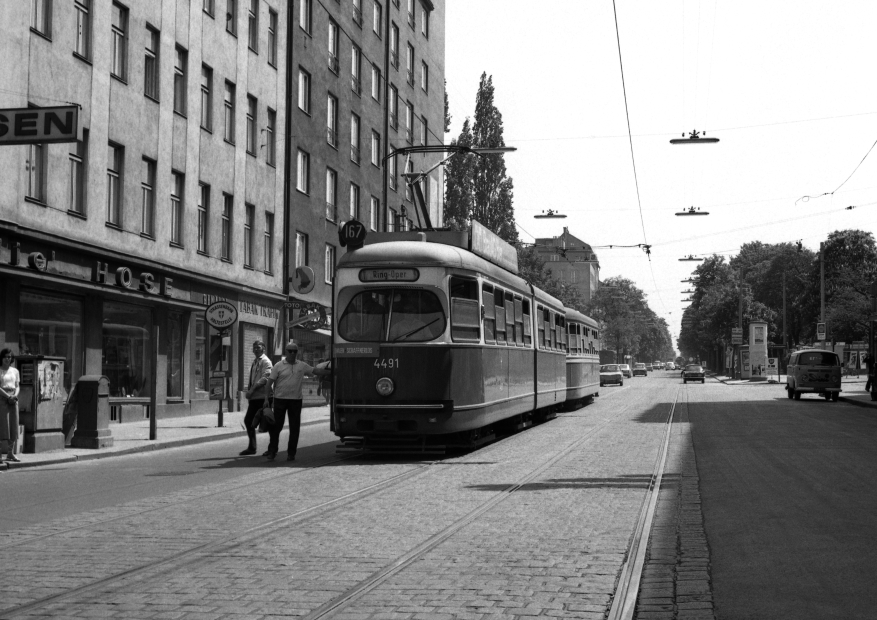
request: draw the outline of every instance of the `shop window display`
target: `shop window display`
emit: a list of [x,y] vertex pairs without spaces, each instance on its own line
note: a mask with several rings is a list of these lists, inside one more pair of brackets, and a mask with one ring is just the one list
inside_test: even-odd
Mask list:
[[152,382],[149,358],[151,350],[152,316],[150,308],[122,303],[106,301],[103,305],[102,356],[102,373],[108,377],[110,384],[110,395],[116,397],[145,397],[150,396]]
[[82,302],[76,298],[28,290],[22,290],[20,294],[19,351],[21,355],[41,355],[61,357],[65,358],[63,377],[64,386],[68,393],[82,373],[83,344],[82,339]]
[[183,398],[183,359],[184,337],[184,318],[181,313],[171,312],[168,317],[167,370],[167,397],[176,399]]

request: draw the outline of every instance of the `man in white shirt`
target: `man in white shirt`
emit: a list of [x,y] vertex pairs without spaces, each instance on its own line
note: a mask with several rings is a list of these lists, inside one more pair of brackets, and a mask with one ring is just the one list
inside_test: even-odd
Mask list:
[[267,381],[273,366],[272,362],[265,354],[265,345],[263,341],[255,340],[252,346],[254,357],[251,367],[246,395],[248,402],[248,407],[245,415],[244,422],[248,437],[248,447],[240,453],[241,456],[252,455],[257,452],[256,428],[252,426],[256,414],[264,405],[265,400],[271,401],[271,391],[266,389]]
[[[271,393],[273,388],[275,424],[269,431],[270,440],[266,458],[273,461],[278,451],[279,436],[284,427],[287,411],[289,415],[290,430],[287,461],[294,461],[300,431],[302,400],[302,383],[305,376],[311,374],[319,376],[331,373],[329,369],[315,369],[306,363],[297,361],[298,345],[291,341],[286,347],[287,356],[273,367],[267,381],[267,394]],[[268,397],[266,393],[264,404],[268,406]]]

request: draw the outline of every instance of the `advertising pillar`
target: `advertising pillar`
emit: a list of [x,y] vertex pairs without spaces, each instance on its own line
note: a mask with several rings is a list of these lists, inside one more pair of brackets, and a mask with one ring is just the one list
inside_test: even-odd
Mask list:
[[767,323],[763,321],[751,321],[749,325],[749,357],[751,372],[750,380],[757,381],[763,381],[767,380],[767,360],[768,356],[767,337]]

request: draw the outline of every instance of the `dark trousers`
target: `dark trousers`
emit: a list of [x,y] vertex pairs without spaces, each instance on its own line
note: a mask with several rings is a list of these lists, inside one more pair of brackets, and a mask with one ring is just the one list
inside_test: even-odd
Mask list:
[[[248,448],[255,450],[257,446],[256,433],[256,428],[253,427],[253,421],[256,414],[263,406],[264,400],[262,397],[248,401],[248,407],[245,415],[244,422],[249,441]],[[269,405],[271,404],[271,400],[269,397]]]
[[275,398],[273,407],[275,420],[275,423],[269,431],[270,440],[268,451],[275,454],[278,452],[279,436],[284,426],[287,413],[289,418],[289,432],[288,455],[293,456],[296,454],[297,447],[300,431],[302,399],[287,399]]

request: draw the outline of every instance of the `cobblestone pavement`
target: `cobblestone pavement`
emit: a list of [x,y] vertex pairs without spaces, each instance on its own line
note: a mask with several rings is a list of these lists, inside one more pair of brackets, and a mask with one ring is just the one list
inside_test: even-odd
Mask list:
[[[428,463],[356,458],[325,467],[253,473],[237,479],[74,516],[0,536],[0,550],[16,561],[0,582],[0,611],[0,617],[263,618],[305,616],[386,569],[500,493],[502,500],[436,545],[410,557],[411,562],[353,598],[336,616],[348,620],[372,618],[435,620],[446,618],[605,617],[663,438],[664,423],[677,389],[676,383],[645,380],[625,388],[606,389],[596,403],[466,455]],[[706,545],[697,537],[696,490],[696,470],[684,434],[673,438],[674,455],[665,471],[670,480],[681,480],[681,513],[692,521],[682,540],[683,571],[676,572],[673,596],[698,594],[687,590],[702,582]],[[511,494],[507,489],[565,450],[564,456]],[[368,493],[361,489],[399,475],[406,476]],[[24,610],[19,607],[54,596],[58,598]]]

